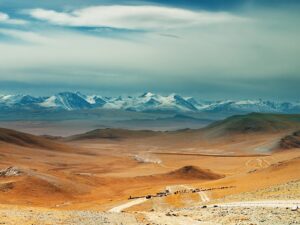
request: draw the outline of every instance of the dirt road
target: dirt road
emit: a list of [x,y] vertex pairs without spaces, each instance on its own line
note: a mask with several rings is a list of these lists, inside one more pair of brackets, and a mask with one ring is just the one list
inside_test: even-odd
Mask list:
[[200,199],[201,197],[202,202],[209,202],[210,200],[210,199],[205,192],[201,191],[199,193]]
[[126,209],[135,205],[141,204],[142,203],[148,200],[149,199],[143,198],[139,198],[128,202],[115,207],[109,210],[108,212],[112,212],[117,213],[121,212]]

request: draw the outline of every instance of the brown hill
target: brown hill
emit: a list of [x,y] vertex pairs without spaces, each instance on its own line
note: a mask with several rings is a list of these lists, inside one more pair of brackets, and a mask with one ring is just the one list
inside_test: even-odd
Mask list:
[[74,196],[85,194],[90,191],[90,187],[84,184],[78,183],[63,177],[55,176],[25,169],[19,169],[23,173],[16,177],[10,177],[2,178],[0,186],[0,201],[4,203],[25,204],[29,202],[40,205],[45,205],[45,203],[54,205],[50,202],[62,202],[73,199]]
[[56,149],[60,149],[63,147],[65,147],[64,144],[53,141],[48,139],[44,137],[37,136],[9,129],[1,128],[0,129],[0,142],[10,144],[26,147],[36,148],[49,149],[53,150]]
[[283,149],[300,148],[300,131],[297,131],[292,134],[285,137],[280,140],[280,148]]
[[224,175],[222,175],[215,173],[210,170],[206,169],[201,169],[197,167],[193,166],[185,166],[169,173],[168,173],[164,175],[171,178],[184,179],[191,179],[210,180],[215,180],[220,179],[224,177]]
[[162,131],[140,130],[114,129],[116,128],[97,129],[81,134],[71,136],[63,139],[69,141],[97,139],[108,139],[112,140],[136,138],[159,137],[163,135],[166,138],[171,138],[170,140],[176,141],[184,135],[185,138],[196,140],[202,137],[222,137],[225,135],[246,134],[253,133],[272,133],[282,131],[296,130],[300,128],[300,115],[298,114],[293,115],[279,114],[252,113],[245,115],[240,115],[232,116],[220,121],[213,123],[202,129],[185,129],[174,131]]
[[153,136],[158,134],[161,132],[157,132],[148,130],[135,130],[117,129],[108,128],[104,129],[98,129],[94,130],[81,134],[71,136],[65,139],[65,140],[70,141],[82,140],[97,139],[116,139],[137,138],[141,138]]
[[204,133],[209,136],[215,137],[227,135],[238,134],[243,134],[265,132],[263,133],[269,132],[267,133],[289,130],[294,130],[300,128],[300,115],[270,114],[255,113],[251,113],[246,115],[240,115],[232,116],[221,121],[216,122],[210,125],[203,129]]

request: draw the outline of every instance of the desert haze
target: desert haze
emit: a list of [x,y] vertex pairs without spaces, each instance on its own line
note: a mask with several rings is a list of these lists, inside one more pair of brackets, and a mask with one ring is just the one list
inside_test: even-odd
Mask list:
[[8,129],[0,129],[1,170],[0,175],[1,206],[0,219],[5,224],[178,224],[300,224],[297,208],[300,203],[300,176],[299,172],[300,154],[300,115],[285,115],[252,113],[247,115],[235,116],[213,123],[202,129],[188,129],[173,131],[130,130],[109,128],[92,130],[88,132],[65,137],[28,134]]

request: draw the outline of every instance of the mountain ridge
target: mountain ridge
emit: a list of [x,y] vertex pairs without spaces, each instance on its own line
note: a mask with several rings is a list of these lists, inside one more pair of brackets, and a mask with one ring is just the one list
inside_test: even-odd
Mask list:
[[252,112],[271,113],[286,113],[290,114],[295,113],[300,113],[300,102],[278,102],[266,100],[234,100],[212,101],[201,101],[197,100],[193,97],[184,97],[175,93],[165,96],[148,92],[138,96],[116,97],[105,97],[98,95],[85,95],[79,92],[61,92],[51,96],[46,96],[36,97],[29,95],[0,95],[0,109],[14,109],[18,110],[27,109],[55,109],[71,111],[76,110],[100,108],[107,109],[116,109],[140,112],[166,112],[170,111],[175,112],[193,112],[236,113],[248,113]]

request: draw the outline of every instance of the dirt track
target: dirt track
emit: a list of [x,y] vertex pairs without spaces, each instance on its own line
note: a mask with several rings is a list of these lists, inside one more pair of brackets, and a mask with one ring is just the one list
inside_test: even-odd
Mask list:
[[132,200],[128,202],[115,207],[107,211],[109,212],[113,212],[117,213],[121,212],[126,209],[132,207],[132,206],[140,204],[148,200],[145,198],[141,198],[133,200]]

